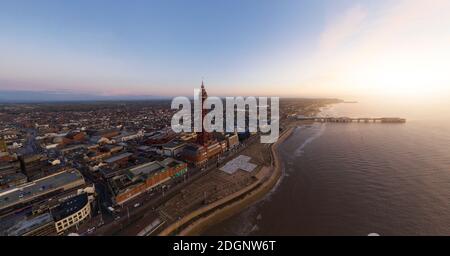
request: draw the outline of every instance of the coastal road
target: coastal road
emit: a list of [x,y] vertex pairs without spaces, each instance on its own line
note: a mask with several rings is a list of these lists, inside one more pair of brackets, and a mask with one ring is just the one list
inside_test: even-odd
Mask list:
[[[130,235],[129,229],[136,230],[136,227],[132,225],[149,214],[154,215],[158,213],[154,211],[157,207],[166,202],[192,182],[202,177],[211,171],[216,169],[219,165],[230,160],[240,153],[250,145],[258,141],[259,135],[253,135],[244,141],[237,148],[226,152],[218,161],[210,161],[205,169],[194,168],[190,168],[186,174],[180,177],[175,178],[164,184],[165,188],[161,186],[157,189],[152,190],[150,193],[146,192],[124,204],[119,213],[115,217],[114,215],[115,220],[97,229],[95,233],[97,235]],[[165,225],[171,225],[168,221]],[[138,208],[133,206],[139,204]]]

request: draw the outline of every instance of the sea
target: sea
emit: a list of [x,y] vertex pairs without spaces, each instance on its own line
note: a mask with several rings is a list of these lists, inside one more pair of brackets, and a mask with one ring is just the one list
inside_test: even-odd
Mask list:
[[405,124],[357,123],[318,123],[297,127],[292,134],[280,147],[280,153],[283,165],[283,176],[271,192],[265,197],[236,215],[205,230],[204,235],[294,235],[303,236],[338,235],[365,236],[371,234],[386,235],[450,235],[450,117],[445,108],[426,108],[425,104],[412,106],[404,105],[400,107],[379,102],[343,103],[322,108],[321,116],[376,117],[401,117],[409,119]]

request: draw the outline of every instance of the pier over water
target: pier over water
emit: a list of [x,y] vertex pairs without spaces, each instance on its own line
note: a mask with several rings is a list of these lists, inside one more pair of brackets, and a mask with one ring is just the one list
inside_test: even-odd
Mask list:
[[402,118],[393,117],[373,118],[361,118],[339,117],[311,117],[297,116],[296,118],[299,120],[308,120],[310,121],[326,123],[326,122],[337,123],[354,123],[352,122],[361,123],[406,123],[406,119]]

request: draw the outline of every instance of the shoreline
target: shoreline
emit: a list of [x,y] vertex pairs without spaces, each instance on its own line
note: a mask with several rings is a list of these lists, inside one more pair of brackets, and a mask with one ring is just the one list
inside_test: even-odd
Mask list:
[[270,146],[271,156],[271,166],[262,166],[260,171],[264,176],[259,178],[257,182],[230,195],[220,200],[209,205],[196,210],[185,216],[162,231],[158,235],[162,236],[167,235],[176,235],[185,236],[200,235],[204,230],[210,226],[218,223],[244,210],[260,200],[276,186],[282,176],[282,168],[278,148],[293,132],[297,125],[291,124],[281,133],[279,140]]

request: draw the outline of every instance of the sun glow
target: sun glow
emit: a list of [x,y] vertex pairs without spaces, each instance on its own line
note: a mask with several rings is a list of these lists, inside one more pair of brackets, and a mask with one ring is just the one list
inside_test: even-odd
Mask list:
[[355,65],[353,70],[346,73],[344,81],[348,82],[352,90],[364,91],[367,93],[381,93],[394,96],[403,96],[416,98],[426,96],[431,96],[449,92],[450,76],[445,72],[444,68],[450,64],[445,65],[440,58],[433,61],[413,62],[407,59],[403,60],[399,59],[387,59],[385,60],[379,60],[375,63],[370,63],[359,65]]

